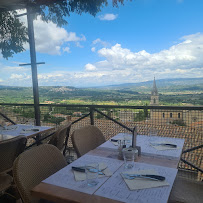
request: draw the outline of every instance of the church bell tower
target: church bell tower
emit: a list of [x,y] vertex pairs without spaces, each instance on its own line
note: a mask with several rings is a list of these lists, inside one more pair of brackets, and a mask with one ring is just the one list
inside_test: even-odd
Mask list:
[[154,76],[153,87],[151,93],[151,98],[150,105],[153,106],[158,106],[159,104],[159,98],[158,91],[156,85],[155,77]]

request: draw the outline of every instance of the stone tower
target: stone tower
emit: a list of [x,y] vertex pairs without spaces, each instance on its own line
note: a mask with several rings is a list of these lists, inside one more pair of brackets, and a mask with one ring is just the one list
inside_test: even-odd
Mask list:
[[158,91],[156,86],[155,77],[154,78],[153,87],[151,93],[151,99],[150,104],[151,106],[155,106],[159,105],[159,98]]

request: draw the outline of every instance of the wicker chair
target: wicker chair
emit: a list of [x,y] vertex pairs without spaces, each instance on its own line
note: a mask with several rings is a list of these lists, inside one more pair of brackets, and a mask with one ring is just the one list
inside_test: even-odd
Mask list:
[[179,176],[177,176],[173,185],[168,202],[169,203],[202,203],[203,199],[203,182],[197,181],[183,177]]
[[61,151],[63,151],[63,155],[65,156],[67,144],[68,142],[69,134],[71,126],[72,123],[70,121],[69,123],[64,126],[63,126],[56,131],[53,135],[48,143],[49,144],[51,144],[55,146]]
[[56,172],[62,168],[66,166],[66,161],[64,157],[61,153],[55,146],[48,144],[43,144],[39,146],[38,146],[26,151],[19,156],[15,161],[13,167],[13,172],[14,180],[16,184],[21,197],[24,203],[29,203],[39,201],[37,199],[31,196],[31,189],[40,183],[40,182]]
[[72,142],[75,149],[78,157],[79,157],[94,149],[100,145],[105,142],[105,137],[104,137],[102,132],[95,126],[86,126],[76,130],[75,130],[71,136]]
[[19,136],[6,140],[0,142],[0,191],[3,195],[3,192],[11,186],[13,179],[7,172],[11,171],[13,166],[13,163],[16,158],[20,153],[24,151],[26,145],[27,139],[23,136]]

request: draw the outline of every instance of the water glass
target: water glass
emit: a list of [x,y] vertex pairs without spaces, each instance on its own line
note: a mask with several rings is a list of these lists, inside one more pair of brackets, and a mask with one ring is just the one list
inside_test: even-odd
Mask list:
[[156,140],[156,137],[158,133],[156,129],[150,129],[150,137],[149,141],[153,141]]
[[92,164],[87,164],[85,167],[86,176],[87,184],[88,186],[92,187],[97,185],[98,183],[98,178],[99,164],[97,163],[90,163]]
[[132,135],[128,134],[124,134],[123,138],[124,138],[126,146],[126,147],[130,147],[132,144]]
[[125,168],[128,169],[132,169],[134,166],[135,155],[139,154],[138,153],[138,151],[136,149],[132,148],[125,148],[121,151],[123,152],[123,156],[125,164]]

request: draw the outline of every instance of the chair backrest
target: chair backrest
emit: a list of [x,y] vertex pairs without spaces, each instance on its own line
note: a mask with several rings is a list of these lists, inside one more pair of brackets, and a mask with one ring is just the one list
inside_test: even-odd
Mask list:
[[64,126],[63,126],[57,130],[51,138],[49,142],[47,143],[50,144],[51,144],[55,146],[60,150],[62,150],[64,147],[64,145],[66,138],[68,139],[71,126],[72,122],[69,122],[69,123]]
[[86,126],[79,129],[75,130],[71,136],[72,142],[78,156],[79,157],[83,155],[89,151],[94,149],[100,145],[105,142],[105,139],[102,132],[101,133],[100,129],[95,126]]
[[35,147],[31,148],[31,149],[24,152],[15,160],[13,167],[13,176],[17,187],[22,199],[24,203],[30,203],[34,199],[31,195],[31,189],[40,183],[40,182],[56,172],[62,168],[66,166],[66,161],[62,154],[61,153],[55,146],[48,144],[42,144],[42,145]]
[[0,142],[0,173],[5,172],[7,172],[11,170],[13,166],[13,163],[16,158],[19,154],[23,152],[25,148],[27,140],[25,136],[18,136],[7,140],[1,141]]

